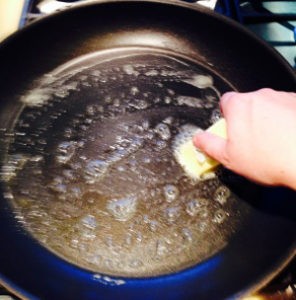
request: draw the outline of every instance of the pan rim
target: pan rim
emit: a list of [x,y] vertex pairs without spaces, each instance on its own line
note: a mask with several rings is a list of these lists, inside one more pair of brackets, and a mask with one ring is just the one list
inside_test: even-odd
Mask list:
[[[199,11],[203,11],[209,15],[211,15],[227,23],[235,25],[236,28],[238,28],[254,38],[261,44],[268,48],[268,50],[273,52],[286,66],[286,69],[292,71],[292,69],[280,54],[275,50],[269,46],[263,41],[253,34],[251,34],[249,30],[233,21],[223,16],[217,14],[207,9],[194,7],[190,4],[186,3],[180,3],[176,1],[166,1],[162,0],[158,1],[152,0],[137,0],[133,1],[127,0],[114,0],[108,1],[105,0],[92,3],[87,3],[82,6],[90,6],[103,4],[126,3],[158,3],[156,4],[162,3],[166,5],[173,5],[180,6],[192,9]],[[286,266],[296,253],[295,245],[293,248],[288,256],[290,257],[283,261],[287,263],[279,267],[279,271]],[[264,286],[265,282],[268,281],[278,274],[274,274],[270,279],[266,277],[258,286],[254,287],[250,287],[250,291],[259,289],[260,287]],[[75,7],[70,9],[71,11],[80,9],[80,7]],[[290,72],[293,76],[296,83],[296,77],[294,72]],[[2,281],[1,274],[0,276],[0,282]],[[57,14],[62,14],[65,12],[60,12]],[[49,16],[47,18],[51,18],[54,16]],[[235,296],[241,296],[240,292],[239,294]],[[15,35],[20,34],[19,32]],[[8,38],[7,42],[10,40]],[[38,21],[31,26],[37,23]],[[248,292],[249,290],[245,291]],[[28,29],[23,29],[26,30]],[[15,37],[10,37],[13,38]],[[168,275],[163,275],[166,276]]]
[[80,10],[90,7],[115,5],[120,3],[123,4],[130,4],[134,5],[146,3],[154,4],[159,5],[179,7],[185,8],[191,11],[196,11],[196,12],[205,14],[210,17],[222,22],[238,30],[252,39],[259,45],[259,44],[263,47],[269,52],[271,52],[274,57],[278,59],[283,66],[285,66],[287,73],[288,71],[293,79],[294,77],[295,85],[296,86],[296,74],[294,70],[290,65],[286,59],[275,49],[264,40],[258,36],[253,32],[238,22],[233,20],[230,18],[201,5],[197,3],[191,3],[183,1],[177,0],[96,0],[92,2],[82,3],[64,10],[56,12],[46,16],[44,16],[40,19],[36,20],[9,36],[0,43],[0,49],[10,43],[10,41],[14,39],[23,32],[29,30],[39,24],[60,16],[77,12]]

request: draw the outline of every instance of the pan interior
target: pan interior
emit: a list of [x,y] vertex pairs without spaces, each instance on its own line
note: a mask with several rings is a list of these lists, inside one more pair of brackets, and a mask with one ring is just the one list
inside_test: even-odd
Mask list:
[[248,210],[222,182],[218,176],[198,181],[189,179],[172,156],[175,135],[186,134],[197,128],[206,128],[219,117],[218,101],[220,93],[233,89],[228,83],[208,69],[190,60],[154,50],[140,49],[118,49],[114,51],[99,52],[76,60],[62,66],[34,82],[32,88],[18,99],[24,104],[22,110],[11,131],[11,139],[5,165],[1,169],[7,188],[6,196],[11,203],[17,220],[43,245],[68,261],[93,271],[113,275],[137,277],[161,275],[179,271],[203,261],[218,252],[227,245],[248,214]]

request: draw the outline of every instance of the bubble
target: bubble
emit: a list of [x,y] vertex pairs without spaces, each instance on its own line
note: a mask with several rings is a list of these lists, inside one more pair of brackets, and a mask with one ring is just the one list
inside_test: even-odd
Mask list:
[[146,164],[150,164],[152,160],[151,159],[150,157],[146,156],[143,158],[143,163]]
[[56,91],[55,91],[54,95],[60,98],[64,98],[68,96],[69,95],[69,91],[66,89],[61,88],[59,89]]
[[72,138],[74,134],[74,130],[73,129],[68,127],[69,128],[65,128],[64,131],[64,137],[67,138]]
[[207,230],[208,224],[206,221],[203,221],[197,224],[197,229],[201,232],[205,232],[206,228]]
[[146,100],[140,99],[141,100],[136,99],[129,105],[139,110],[142,110],[147,108],[149,104],[148,103]]
[[159,123],[155,128],[155,132],[164,140],[169,140],[171,137],[171,133],[170,129],[168,125],[163,123]]
[[143,239],[143,236],[141,232],[137,232],[136,237],[136,241],[139,243],[141,243]]
[[155,97],[153,101],[155,104],[156,104],[161,102],[161,98],[159,97]]
[[144,137],[149,140],[152,140],[153,139],[155,135],[154,136],[154,132],[149,130],[145,135]]
[[220,93],[216,88],[212,86],[212,87],[204,89],[202,95],[203,93],[203,98],[207,101],[205,102],[206,106],[204,107],[208,108],[211,108],[216,107],[220,97],[221,96]]
[[180,215],[180,207],[169,207],[165,209],[164,214],[166,219],[170,222],[174,222]]
[[132,96],[136,96],[139,92],[139,91],[138,87],[134,86],[132,88],[131,86],[130,92]]
[[123,71],[128,75],[132,75],[136,76],[139,75],[139,72],[135,70],[133,66],[131,65],[124,65],[123,67]]
[[68,91],[69,90],[73,90],[78,91],[79,90],[78,87],[78,82],[74,81],[70,82],[67,84]]
[[115,107],[119,107],[120,105],[120,100],[117,98],[116,98],[113,103],[113,104]]
[[10,155],[9,159],[7,163],[7,164],[2,166],[0,174],[2,179],[7,182],[9,181],[17,175],[17,172],[23,168],[28,159],[29,158],[21,154],[16,154],[14,155]]
[[222,205],[224,205],[229,197],[231,193],[229,189],[225,186],[219,186],[214,193],[214,197],[213,195],[214,200],[218,202]]
[[111,248],[113,245],[113,238],[110,236],[106,236],[104,240],[105,243],[107,247]]
[[48,102],[52,97],[53,89],[51,88],[44,88],[40,87],[38,88],[34,88],[36,89],[29,91],[31,92],[26,95],[22,96],[21,99],[22,102],[30,107],[40,107]]
[[70,242],[70,247],[76,249],[78,248],[79,240],[77,238],[73,238]]
[[72,141],[64,141],[59,144],[56,151],[57,152],[56,161],[61,164],[66,164],[72,158],[75,153],[76,147],[76,143]]
[[101,71],[97,70],[94,70],[89,73],[92,75],[98,77],[101,75]]
[[113,261],[110,259],[105,259],[104,262],[104,264],[107,268],[112,269],[113,269],[114,265]]
[[208,204],[208,200],[204,198],[196,198],[198,199],[193,199],[188,202],[187,201],[186,208],[186,212],[191,216],[196,216],[197,214],[201,212],[201,208]]
[[132,244],[132,237],[131,233],[127,233],[127,234],[124,239],[124,245],[127,246],[128,246]]
[[85,167],[84,173],[84,177],[87,183],[92,184],[101,178],[106,172],[108,168],[108,164],[105,161],[97,159],[98,160],[92,160],[87,163]]
[[130,267],[133,268],[138,268],[142,266],[143,264],[143,262],[142,261],[138,259],[133,259],[135,260],[132,260],[129,264]]
[[73,171],[74,170],[70,170],[66,169],[67,170],[63,170],[63,174],[64,178],[65,178],[69,181],[73,181],[75,179],[75,175]]
[[174,94],[175,96],[175,91],[171,89],[167,89],[168,94],[173,96]]
[[216,177],[216,173],[213,171],[209,171],[205,173],[200,176],[200,180],[204,181],[212,179]]
[[165,256],[163,255],[167,254],[168,250],[166,244],[163,240],[158,239],[156,242],[156,255],[159,256]]
[[99,82],[104,83],[108,82],[108,78],[104,76],[100,76],[99,78]]
[[179,191],[177,187],[173,185],[169,184],[164,186],[164,194],[166,201],[170,203],[171,202],[172,202],[177,199],[177,198],[179,195]]
[[14,197],[12,193],[10,192],[6,192],[4,193],[3,194],[5,199],[9,199],[10,200],[14,199]]
[[144,74],[147,76],[157,76],[158,75],[158,71],[153,69],[148,71]]
[[116,220],[121,221],[126,221],[132,218],[134,215],[136,211],[137,205],[137,198],[134,196],[126,196],[128,197],[108,201],[107,205],[107,209]]
[[150,124],[149,120],[144,120],[142,123],[142,127],[144,130],[148,130],[150,126]]
[[202,108],[203,106],[202,100],[195,97],[185,96],[178,96],[177,98],[177,102],[179,106],[185,105],[186,106],[191,107]]
[[109,95],[108,95],[104,98],[104,102],[108,104],[110,104],[112,101],[112,97]]
[[162,121],[163,123],[168,125],[172,125],[172,124],[174,120],[175,119],[171,116],[167,117]]
[[209,215],[209,211],[207,207],[202,207],[199,212],[198,215],[199,218],[204,219],[208,217]]
[[[92,241],[96,238],[96,235],[94,231],[93,233],[93,230],[88,228],[84,228],[86,229],[81,231],[81,236],[82,234],[81,238],[85,241],[87,240],[87,242]],[[87,246],[86,243],[83,249],[80,250],[87,251]],[[82,245],[81,243],[80,246]]]
[[104,111],[104,107],[102,105],[98,105],[92,104],[93,105],[88,105],[86,108],[86,114],[89,116],[94,116],[98,113],[97,112],[103,113]]
[[117,168],[117,169],[119,172],[123,172],[127,170],[126,169],[125,166],[119,165]]
[[221,209],[220,209],[216,211],[213,218],[213,222],[219,224],[220,224],[225,220],[227,216],[226,212]]
[[63,178],[59,177],[55,177],[51,183],[50,182],[49,186],[52,191],[64,194],[67,192],[67,187],[64,182]]
[[169,97],[167,95],[164,99],[164,101],[166,104],[170,104],[172,101],[173,100]]
[[156,143],[156,150],[160,150],[164,149],[167,145],[166,141],[162,140],[157,140]]
[[156,232],[159,225],[159,223],[155,220],[150,220],[148,224],[150,231],[155,232]]
[[72,186],[69,192],[69,196],[70,196],[74,199],[80,199],[81,195],[82,197],[82,192],[80,188],[78,186],[74,186],[73,188]]
[[48,142],[44,139],[39,139],[38,138],[37,143],[41,145],[46,145],[47,143]]
[[220,109],[214,109],[211,114],[210,120],[213,125],[215,123],[222,117]]
[[92,124],[93,120],[89,118],[85,118],[87,119],[84,119],[84,123],[87,125],[88,125]]
[[29,217],[34,217],[46,219],[47,215],[48,214],[39,210],[30,210],[28,214]]
[[195,75],[189,80],[187,81],[191,84],[201,89],[204,89],[213,86],[213,78],[209,75]]
[[193,238],[193,236],[192,231],[188,228],[183,228],[182,230],[182,234],[185,240],[189,242],[192,242]]
[[96,255],[91,255],[93,256],[89,257],[89,261],[94,264],[98,265],[100,264],[102,260],[102,256],[98,254],[94,254]]

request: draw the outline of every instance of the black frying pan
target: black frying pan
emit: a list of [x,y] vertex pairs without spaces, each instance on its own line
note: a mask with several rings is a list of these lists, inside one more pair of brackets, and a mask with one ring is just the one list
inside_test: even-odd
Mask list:
[[[278,273],[288,262],[295,253],[295,193],[289,190],[257,186],[221,168],[216,177],[197,184],[188,181],[177,164],[172,163],[171,139],[187,124],[207,128],[217,114],[219,95],[229,90],[248,91],[269,87],[280,90],[295,91],[295,74],[283,59],[263,42],[237,24],[206,9],[183,3],[156,1],[112,1],[83,6],[48,17],[29,26],[3,42],[0,48],[0,63],[2,198],[0,202],[0,277],[3,284],[22,297],[36,299],[213,299],[235,298],[257,289]],[[75,234],[84,234],[83,239],[93,240],[96,230],[110,238],[96,248],[106,251],[90,259],[85,256],[92,244],[74,240]],[[111,239],[120,240],[125,229],[132,237],[123,241],[132,245],[115,249]],[[228,198],[227,205],[212,198],[221,184]],[[178,186],[179,205],[172,207],[172,187],[166,183],[171,182]],[[142,248],[136,248],[149,238],[159,237],[159,232],[163,235],[149,251],[149,243]],[[123,251],[129,262],[126,266],[124,260],[109,260]],[[71,236],[72,253],[69,257],[64,252]],[[151,226],[140,236],[136,226]],[[194,245],[196,227],[202,239]],[[161,220],[159,230],[156,223],[150,222],[152,217]],[[146,264],[134,258],[148,256]],[[164,200],[163,187],[171,191]],[[223,221],[223,213],[231,217],[232,221]],[[173,245],[186,245],[166,252]],[[135,248],[142,249],[136,257],[133,252]],[[45,247],[48,240],[53,241],[49,248]],[[195,211],[201,205],[207,209]],[[192,204],[189,199],[200,200]],[[214,224],[207,228],[208,220]],[[210,229],[202,234],[203,227]],[[126,227],[131,221],[134,227]],[[87,208],[89,213],[81,215]]]

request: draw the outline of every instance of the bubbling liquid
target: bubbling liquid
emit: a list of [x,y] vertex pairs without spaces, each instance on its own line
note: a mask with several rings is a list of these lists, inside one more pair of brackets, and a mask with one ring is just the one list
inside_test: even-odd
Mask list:
[[16,218],[42,245],[67,260],[92,271],[112,275],[140,277],[153,276],[175,272],[199,263],[213,255],[226,246],[231,237],[239,227],[247,210],[240,207],[236,198],[227,187],[223,185],[217,177],[202,181],[193,181],[188,178],[173,157],[173,140],[181,131],[190,134],[190,129],[198,127],[206,128],[218,107],[219,91],[230,89],[228,84],[208,70],[189,61],[159,53],[155,54],[146,52],[133,55],[123,51],[113,58],[101,54],[85,57],[61,67],[39,80],[39,85],[21,97],[24,107],[13,129],[6,163],[2,168],[2,178],[7,188],[6,199],[12,203]]

